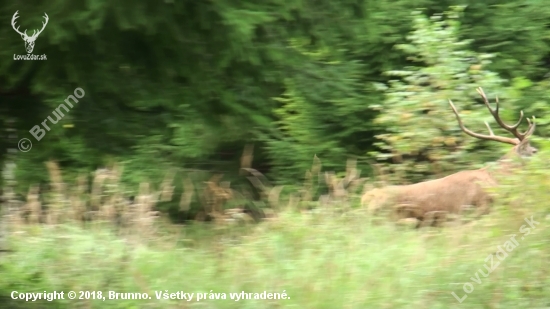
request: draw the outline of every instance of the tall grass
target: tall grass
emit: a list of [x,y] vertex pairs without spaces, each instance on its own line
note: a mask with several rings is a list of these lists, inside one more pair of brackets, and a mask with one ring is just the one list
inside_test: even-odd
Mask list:
[[[550,221],[546,219],[550,199],[547,154],[541,154],[519,173],[505,180],[494,193],[498,201],[490,215],[466,224],[456,224],[443,228],[409,229],[387,220],[375,225],[359,205],[359,190],[365,181],[351,163],[344,178],[328,173],[322,179],[329,188],[329,193],[316,199],[313,193],[321,173],[318,160],[308,173],[302,189],[285,198],[278,196],[281,188],[268,186],[259,174],[254,179],[268,205],[275,209],[276,216],[257,224],[249,224],[247,220],[231,220],[245,215],[241,212],[222,212],[214,224],[199,222],[181,226],[172,224],[154,212],[154,206],[169,185],[165,183],[157,193],[144,183],[133,205],[124,204],[123,192],[116,185],[122,171],[116,168],[109,173],[98,173],[90,194],[83,189],[86,185],[65,188],[59,169],[54,163],[49,164],[52,181],[58,183],[50,197],[53,201],[47,214],[38,213],[36,189],[31,189],[26,202],[17,213],[11,213],[7,243],[12,252],[0,253],[0,301],[8,308],[363,308],[540,308],[550,306],[548,269],[550,265]],[[153,299],[129,300],[64,300],[28,302],[10,299],[10,292],[50,292],[55,291],[101,291],[107,298],[109,290],[121,293],[147,293]],[[472,281],[487,262],[487,258],[508,240],[514,233],[519,244],[502,260],[487,277],[479,275],[479,283]],[[287,299],[253,299],[231,300],[229,293],[286,293]],[[156,292],[206,293],[206,299],[179,300],[156,299]],[[521,234],[520,229],[530,217],[539,222],[529,235]],[[208,299],[216,293],[226,293],[227,299]],[[469,281],[474,290],[466,294],[463,285]],[[453,292],[460,298],[468,295],[461,304],[455,299]],[[81,219],[94,217],[84,226]],[[210,213],[220,205],[211,203]]]

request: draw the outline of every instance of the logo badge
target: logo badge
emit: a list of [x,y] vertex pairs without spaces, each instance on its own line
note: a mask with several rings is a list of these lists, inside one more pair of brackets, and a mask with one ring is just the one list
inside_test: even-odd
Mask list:
[[[45,60],[45,55],[37,56],[32,54],[35,45],[35,41],[42,31],[43,31],[47,24],[49,19],[48,15],[45,12],[43,18],[46,20],[42,22],[42,29],[38,30],[33,30],[33,34],[29,36],[26,29],[22,32],[19,30],[19,26],[16,27],[16,19],[19,18],[17,10],[12,17],[11,24],[13,28],[21,37],[24,41],[26,50],[28,55],[24,56],[20,56],[14,55],[15,60],[21,59],[28,60]],[[38,58],[36,59],[30,59],[32,58]]]

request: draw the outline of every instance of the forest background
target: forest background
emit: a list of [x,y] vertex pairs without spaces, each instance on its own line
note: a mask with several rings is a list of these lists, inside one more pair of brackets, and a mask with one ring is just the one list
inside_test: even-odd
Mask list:
[[[504,118],[514,122],[521,111],[538,117],[536,136],[548,135],[548,95],[550,55],[550,9],[544,1],[467,1],[393,0],[291,1],[168,1],[114,2],[94,0],[85,2],[25,3],[5,1],[0,10],[2,46],[0,68],[1,128],[4,134],[0,160],[17,162],[17,192],[24,196],[31,184],[48,183],[47,160],[57,160],[68,179],[117,162],[124,164],[123,181],[130,191],[143,181],[161,181],[168,171],[176,171],[175,192],[182,193],[184,173],[220,174],[236,186],[246,183],[239,170],[243,148],[254,147],[252,166],[277,184],[293,184],[301,182],[315,155],[322,160],[324,170],[344,171],[347,158],[355,158],[364,176],[388,174],[403,183],[441,176],[498,158],[506,146],[476,141],[461,133],[446,100],[452,99],[462,113],[468,113],[467,126],[478,131],[485,130],[483,121],[491,119],[474,89],[483,87],[492,101],[496,95],[502,100]],[[50,20],[36,41],[33,54],[47,54],[45,61],[13,61],[14,54],[25,54],[24,43],[9,23],[16,10],[19,29],[39,29],[45,12]],[[39,142],[28,131],[48,118],[80,86],[86,94]],[[29,152],[11,152],[22,137],[33,141]],[[465,5],[462,9],[448,9],[457,4]],[[164,209],[178,207],[175,200]]]

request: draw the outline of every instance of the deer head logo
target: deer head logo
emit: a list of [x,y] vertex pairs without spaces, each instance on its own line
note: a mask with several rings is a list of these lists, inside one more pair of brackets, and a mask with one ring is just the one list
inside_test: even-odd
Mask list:
[[21,35],[22,38],[25,42],[25,47],[28,54],[32,53],[35,43],[35,41],[38,36],[44,29],[48,22],[49,18],[47,14],[45,12],[45,17],[44,15],[45,21],[43,24],[42,29],[37,32],[36,30],[33,30],[33,34],[29,37],[26,33],[27,29],[23,32],[19,32],[19,27],[16,28],[16,19],[20,17],[16,14],[18,14],[18,11],[16,11],[13,16],[12,19],[11,24],[14,30]]

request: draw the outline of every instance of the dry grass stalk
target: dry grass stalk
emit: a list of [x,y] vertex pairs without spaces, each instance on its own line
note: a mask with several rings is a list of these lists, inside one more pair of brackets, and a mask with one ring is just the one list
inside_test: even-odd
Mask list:
[[102,201],[103,193],[103,189],[104,183],[110,176],[110,172],[106,169],[97,169],[94,174],[94,179],[92,185],[92,191],[90,197],[90,205],[92,211],[96,211],[100,209]]
[[158,215],[158,211],[154,211],[154,207],[158,201],[159,193],[152,193],[150,189],[150,183],[141,183],[134,207],[135,211],[136,211],[133,217],[134,228],[142,237],[146,235],[153,235],[155,231],[154,228],[154,221]]
[[204,187],[203,194],[203,201],[205,201],[204,208],[205,213],[213,217],[223,215],[224,211],[223,208],[223,204],[232,198],[233,198],[233,191],[228,187],[230,186],[228,182],[225,182],[220,185],[219,182],[223,176],[223,174],[217,174],[212,176],[210,180],[204,183],[207,185]]
[[28,222],[31,224],[38,224],[42,214],[42,210],[41,203],[39,199],[39,190],[37,185],[32,185],[29,189],[27,196],[27,202],[24,209],[28,212]]
[[315,154],[314,156],[311,170],[306,171],[304,184],[301,190],[301,201],[308,202],[312,201],[314,192],[318,187],[314,187],[313,178],[315,175],[320,181],[321,162]]
[[74,220],[79,221],[85,218],[86,212],[86,201],[82,199],[87,196],[87,178],[83,175],[79,175],[76,188],[73,190],[70,201],[72,208],[72,214],[69,216]]
[[179,208],[180,206],[180,211],[189,211],[192,200],[194,193],[195,188],[190,178],[188,177],[187,176],[183,182],[183,190],[180,201]]
[[161,185],[161,190],[160,201],[163,202],[167,202],[172,200],[173,196],[174,188],[173,184],[175,176],[175,171],[171,170],[166,175]]
[[246,144],[244,148],[241,156],[240,167],[241,167],[240,172],[243,175],[245,170],[242,169],[248,169],[252,167],[253,156],[254,146],[253,144]]
[[68,200],[66,197],[65,184],[62,177],[61,170],[58,163],[52,160],[48,160],[46,164],[50,177],[50,183],[53,190],[52,195],[52,200],[49,204],[48,212],[49,218],[51,224],[56,224],[62,222],[64,219],[63,214],[67,208],[68,204]]
[[334,210],[347,211],[351,209],[351,199],[355,197],[355,193],[360,186],[367,178],[360,178],[360,171],[356,167],[356,160],[348,158],[346,166],[346,173],[344,177],[340,178],[336,176],[334,172],[325,172],[325,184],[327,185],[329,192],[328,194],[320,197],[319,201],[321,205],[326,207],[330,206],[335,207]]

